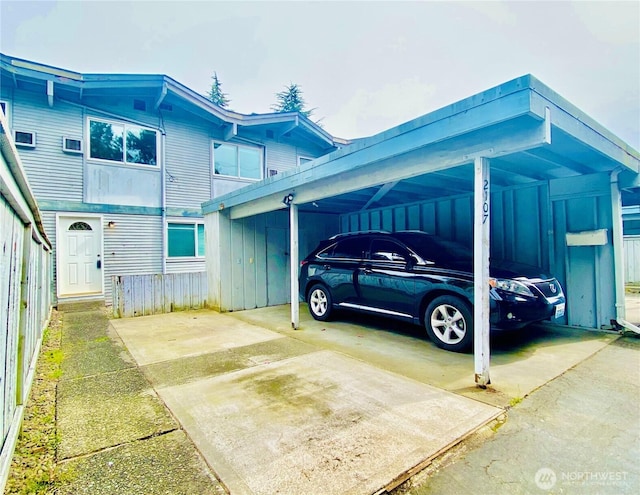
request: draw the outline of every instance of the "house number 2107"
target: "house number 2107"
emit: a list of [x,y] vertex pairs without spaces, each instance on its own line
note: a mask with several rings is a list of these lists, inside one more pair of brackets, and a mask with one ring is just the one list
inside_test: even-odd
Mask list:
[[489,181],[485,179],[484,181],[483,188],[483,207],[482,205],[483,213],[483,225],[484,225],[489,217],[489,194],[488,196]]

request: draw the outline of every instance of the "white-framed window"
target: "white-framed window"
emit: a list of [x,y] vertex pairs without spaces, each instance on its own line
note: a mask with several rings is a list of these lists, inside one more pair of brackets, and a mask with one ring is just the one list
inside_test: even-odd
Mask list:
[[99,160],[133,165],[158,166],[159,143],[158,134],[156,130],[129,123],[111,121],[90,117],[88,121],[89,158]]
[[244,145],[217,142],[213,142],[213,167],[215,175],[247,179],[260,180],[263,178],[263,158],[264,154],[262,148]]
[[309,162],[315,159],[307,156],[302,156],[300,155],[296,158],[298,158],[298,166],[300,166]]
[[168,258],[202,258],[205,254],[205,243],[204,224],[200,222],[174,221],[167,222],[167,254]]

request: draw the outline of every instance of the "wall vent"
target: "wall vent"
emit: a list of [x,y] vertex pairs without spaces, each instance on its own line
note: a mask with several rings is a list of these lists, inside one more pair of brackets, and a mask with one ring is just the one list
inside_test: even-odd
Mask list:
[[82,144],[82,140],[68,137],[62,137],[62,150],[67,153],[81,154],[83,153]]
[[274,134],[273,130],[266,130],[266,137],[269,138],[274,138]]
[[137,110],[142,111],[146,111],[146,103],[144,100],[134,99],[133,104],[134,109]]
[[32,148],[36,148],[36,136],[35,132],[21,131],[14,131],[14,139],[16,146],[21,147]]

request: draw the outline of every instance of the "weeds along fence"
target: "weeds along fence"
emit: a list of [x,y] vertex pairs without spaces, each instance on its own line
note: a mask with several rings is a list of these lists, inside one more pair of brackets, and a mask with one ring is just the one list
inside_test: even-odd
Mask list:
[[4,492],[11,462],[34,376],[44,330],[47,326],[51,308],[51,245],[45,233],[37,206],[27,180],[4,115],[0,111],[0,355],[3,365],[0,371],[0,431],[1,437],[0,464],[0,493]]

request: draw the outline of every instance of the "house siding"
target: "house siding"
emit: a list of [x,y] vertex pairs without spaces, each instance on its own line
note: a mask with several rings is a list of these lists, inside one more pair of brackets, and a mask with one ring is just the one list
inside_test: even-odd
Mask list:
[[[166,258],[164,266],[165,242],[162,206],[169,219],[203,220],[200,205],[215,196],[240,188],[255,181],[212,176],[212,141],[224,141],[222,122],[188,113],[181,103],[167,98],[173,109],[155,110],[157,96],[122,96],[114,93],[101,96],[83,95],[83,105],[64,100],[64,94],[55,83],[53,106],[49,105],[47,95],[7,85],[1,88],[0,99],[7,102],[13,130],[36,132],[36,145],[34,149],[20,148],[20,154],[35,197],[41,204],[43,221],[53,244],[52,294],[57,297],[57,214],[79,216],[100,215],[103,221],[103,288],[106,305],[112,304],[112,276],[156,274],[193,272],[205,271],[205,258],[179,259]],[[114,122],[134,123],[158,131],[159,158],[157,166],[134,166],[90,158],[87,127],[89,117]],[[265,147],[265,178],[270,167],[282,172],[297,167],[297,156],[314,157],[323,153],[315,144],[307,144],[296,137],[282,137],[283,142],[268,138],[265,129],[248,130],[243,137],[232,137],[231,142]],[[63,136],[81,140],[84,146],[82,155],[62,151]],[[145,110],[134,109],[134,99],[145,101]],[[165,204],[162,205],[162,180],[165,180]],[[116,224],[111,228],[107,227],[110,220]]]
[[79,139],[83,139],[83,126],[82,109],[56,101],[53,107],[48,106],[46,96],[35,96],[27,92],[16,90],[10,108],[14,130],[36,132],[36,147],[32,149],[19,147],[19,151],[34,194],[38,199],[58,199],[63,197],[68,200],[81,202],[83,198],[83,156],[62,152],[62,137],[66,136]]
[[[121,215],[109,214],[104,216],[104,268],[103,272],[104,282],[105,301],[107,305],[112,305],[112,287],[111,276],[118,275],[151,274],[162,273],[162,258],[163,254],[162,237],[162,217],[158,216],[128,215]],[[114,228],[107,227],[110,221],[116,222]]]
[[167,206],[172,207],[200,208],[201,203],[211,199],[211,137],[204,123],[196,120],[192,122],[171,120],[167,119],[165,126],[166,133],[165,156],[166,184],[166,196]]

